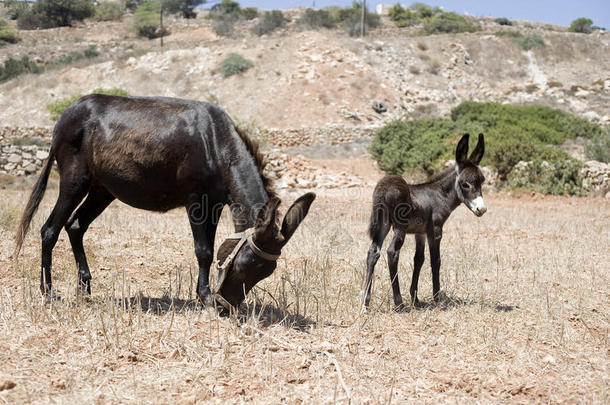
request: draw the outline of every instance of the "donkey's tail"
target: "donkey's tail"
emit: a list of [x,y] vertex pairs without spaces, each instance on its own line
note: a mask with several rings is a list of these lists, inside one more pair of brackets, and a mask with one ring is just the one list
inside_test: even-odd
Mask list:
[[23,213],[15,235],[15,240],[16,244],[13,254],[13,258],[16,260],[21,249],[25,237],[29,228],[32,219],[45,193],[50,173],[54,159],[54,154],[53,147],[51,147],[48,157],[44,165],[41,173],[33,189],[25,209]]
[[369,229],[368,229],[370,238],[374,241],[379,239],[383,233],[384,229],[388,227],[389,225],[388,221],[387,208],[384,204],[380,204],[374,196],[372,210],[369,223]]

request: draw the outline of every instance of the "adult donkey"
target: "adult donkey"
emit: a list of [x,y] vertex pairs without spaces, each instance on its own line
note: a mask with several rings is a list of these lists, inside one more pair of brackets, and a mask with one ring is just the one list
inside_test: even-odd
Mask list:
[[400,176],[385,176],[376,186],[373,197],[373,208],[369,228],[369,233],[372,240],[367,257],[367,278],[364,301],[364,308],[369,307],[374,267],[380,256],[380,248],[391,227],[394,229],[394,236],[387,251],[390,277],[392,285],[395,309],[400,310],[404,308],[397,275],[399,253],[407,233],[415,234],[416,248],[410,293],[413,304],[419,305],[417,294],[419,274],[424,261],[424,250],[427,237],[431,260],[434,300],[438,302],[440,289],[439,271],[441,262],[440,257],[440,246],[443,225],[455,208],[463,202],[476,216],[481,216],[487,211],[482,196],[481,188],[485,179],[478,166],[484,154],[484,136],[480,133],[474,152],[467,158],[469,135],[465,134],[460,140],[456,149],[456,165],[436,174],[422,184],[410,185]]
[[[55,127],[49,157],[27,203],[16,236],[15,259],[18,254],[32,218],[44,194],[52,164],[56,159],[60,175],[59,196],[54,208],[41,230],[42,246],[41,291],[48,298],[58,298],[52,289],[51,274],[52,251],[62,227],[67,230],[77,266],[80,291],[91,294],[91,277],[83,246],[83,236],[90,224],[115,199],[141,209],[164,212],[177,207],[186,207],[194,239],[195,254],[200,268],[196,294],[204,305],[212,305],[217,301],[224,305],[238,306],[256,283],[272,273],[282,249],[306,215],[315,197],[313,193],[304,194],[288,209],[280,229],[276,219],[279,199],[269,187],[269,183],[262,171],[265,164],[256,144],[237,128],[224,110],[214,104],[169,98],[149,98],[88,95],[75,102],[63,113]],[[209,269],[213,260],[214,240],[220,213],[225,205],[230,205],[236,233],[222,243],[218,257],[222,262],[219,286],[214,296],[209,289]]]

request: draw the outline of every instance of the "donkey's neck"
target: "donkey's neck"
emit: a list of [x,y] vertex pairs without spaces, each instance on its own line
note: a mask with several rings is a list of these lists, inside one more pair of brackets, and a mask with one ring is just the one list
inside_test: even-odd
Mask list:
[[431,181],[416,186],[415,188],[429,195],[434,195],[434,199],[437,207],[446,207],[446,214],[447,216],[460,205],[460,201],[456,190],[457,172],[456,167],[451,167],[440,173],[436,174],[431,177]]
[[241,232],[246,229],[254,226],[257,216],[260,210],[270,198],[269,192],[266,188],[266,182],[258,161],[259,157],[255,157],[242,140],[238,137],[235,142],[235,151],[234,158],[230,160],[227,169],[228,175],[228,199],[236,232]]

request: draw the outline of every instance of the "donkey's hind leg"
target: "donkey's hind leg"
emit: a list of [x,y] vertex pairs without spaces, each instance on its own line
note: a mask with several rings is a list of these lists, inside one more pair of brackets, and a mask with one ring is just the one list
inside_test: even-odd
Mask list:
[[380,250],[384,240],[388,233],[390,228],[389,222],[381,222],[376,232],[373,236],[373,240],[368,251],[367,258],[367,277],[365,289],[364,306],[364,310],[368,309],[370,301],[371,295],[373,274],[375,266],[380,256]]
[[404,242],[405,234],[405,230],[394,228],[394,236],[387,251],[389,271],[393,292],[393,297],[396,311],[400,311],[404,310],[397,272],[400,250]]
[[416,234],[415,237],[416,245],[416,249],[414,257],[414,263],[411,286],[410,287],[411,302],[416,306],[421,306],[417,296],[419,275],[425,259],[425,243],[426,239],[424,234]]
[[114,200],[114,196],[103,187],[93,187],[89,192],[84,202],[72,215],[66,224],[65,227],[69,237],[78,270],[79,293],[91,294],[91,286],[90,284],[91,276],[83,245],[83,237],[89,226],[104,210]]
[[[70,215],[86,195],[89,183],[87,178],[74,175],[62,175],[60,182],[60,192],[56,203],[49,217],[41,229],[41,239],[42,243],[41,260],[41,282],[40,286],[42,294],[48,299],[59,299],[52,288],[51,270],[52,262],[52,251],[57,241],[60,232]],[[81,182],[73,181],[80,177]]]

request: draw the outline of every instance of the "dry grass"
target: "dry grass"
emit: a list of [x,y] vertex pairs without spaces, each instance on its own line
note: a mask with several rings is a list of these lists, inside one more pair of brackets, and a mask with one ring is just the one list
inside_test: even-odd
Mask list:
[[[371,189],[352,189],[325,193],[316,200],[308,218],[286,248],[275,273],[256,289],[238,316],[224,318],[191,304],[196,276],[190,233],[183,211],[157,215],[113,204],[91,228],[85,241],[93,274],[93,299],[81,302],[75,298],[75,267],[65,232],[54,251],[54,280],[66,301],[50,305],[42,304],[38,294],[39,237],[34,230],[28,238],[19,264],[13,269],[8,259],[13,246],[5,228],[0,228],[0,402],[145,403],[245,402],[368,403],[441,402],[566,402],[605,403],[609,402],[609,275],[606,263],[610,263],[610,202],[600,199],[487,197],[489,212],[479,220],[461,206],[445,225],[441,282],[448,299],[444,304],[399,314],[391,312],[391,292],[384,255],[377,266],[371,312],[360,314],[364,264],[368,242],[366,231]],[[408,291],[414,242],[406,241],[399,270],[403,294]],[[27,192],[7,191],[0,195],[0,211],[22,203]],[[428,257],[421,279],[421,298],[430,303],[431,287]],[[49,212],[54,198],[50,190],[32,227],[36,231]],[[225,217],[218,240],[231,232]],[[287,204],[295,195],[284,197]]]

